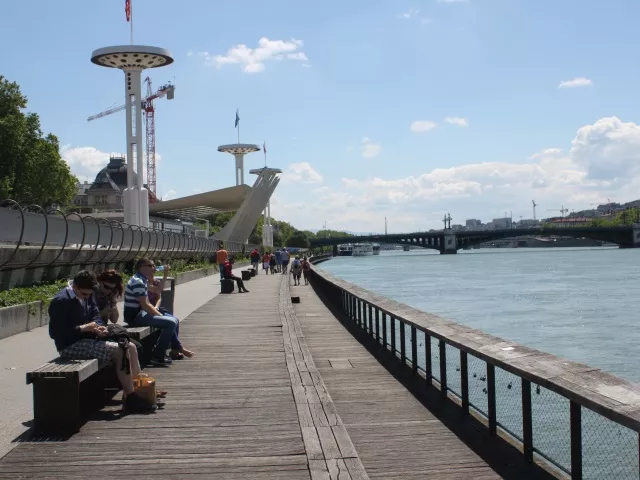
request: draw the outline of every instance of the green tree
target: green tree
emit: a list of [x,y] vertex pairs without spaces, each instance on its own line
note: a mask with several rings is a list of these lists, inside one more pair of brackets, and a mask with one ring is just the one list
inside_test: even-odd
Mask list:
[[296,230],[288,237],[286,247],[304,248],[309,248],[310,245],[308,236],[302,231]]
[[67,206],[75,194],[77,180],[71,173],[69,167],[60,155],[58,138],[51,134],[43,136],[38,115],[32,112],[26,114],[23,110],[27,108],[27,99],[21,92],[16,82],[10,82],[0,75],[0,199],[11,198],[17,201],[34,203],[44,206],[58,205]]

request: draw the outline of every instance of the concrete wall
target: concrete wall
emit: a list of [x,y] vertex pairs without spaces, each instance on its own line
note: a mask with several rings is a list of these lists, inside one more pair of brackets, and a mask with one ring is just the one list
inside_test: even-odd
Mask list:
[[[48,325],[49,321],[48,312],[48,302],[38,301],[25,304],[2,308],[0,308],[0,339],[6,338],[10,336],[28,331],[43,326]],[[176,276],[176,284],[181,284],[219,273],[212,267],[181,273]],[[242,268],[251,264],[248,262],[240,262],[234,265],[235,268]]]

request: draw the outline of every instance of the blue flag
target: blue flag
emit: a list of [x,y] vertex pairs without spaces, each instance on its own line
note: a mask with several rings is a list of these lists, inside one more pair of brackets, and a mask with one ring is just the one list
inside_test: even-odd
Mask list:
[[235,128],[237,128],[239,124],[240,119],[239,114],[239,110],[237,110],[235,120]]

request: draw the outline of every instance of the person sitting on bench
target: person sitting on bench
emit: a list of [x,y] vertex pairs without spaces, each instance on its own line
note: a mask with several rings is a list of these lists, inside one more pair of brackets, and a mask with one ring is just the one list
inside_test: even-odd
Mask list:
[[[91,272],[83,270],[78,273],[71,282],[52,299],[48,311],[50,319],[49,326],[49,335],[53,340],[61,358],[83,360],[96,359],[103,362],[114,361],[117,376],[126,396],[124,408],[128,413],[145,413],[155,410],[155,406],[149,404],[134,392],[133,378],[140,373],[140,368],[136,346],[130,342],[126,352],[116,342],[103,340],[108,334],[108,329],[104,326],[93,294],[97,286],[96,276]],[[128,371],[122,368],[125,354],[128,358],[130,367]]]
[[236,281],[239,293],[244,293],[242,292],[250,293],[245,287],[243,281],[240,277],[233,275],[232,270],[232,266],[235,261],[232,257],[224,263],[224,271],[225,279],[235,280]]
[[165,286],[170,268],[170,265],[163,265],[163,276],[161,280],[154,277],[153,279],[149,281],[148,290],[148,297],[149,303],[153,305],[162,315],[173,317],[177,323],[176,328],[170,342],[170,346],[171,350],[169,355],[172,360],[181,360],[185,357],[190,358],[194,356],[194,352],[184,348],[179,338],[179,319],[165,308],[161,306],[162,300],[161,296]]
[[127,324],[131,326],[149,326],[159,328],[161,331],[151,356],[150,362],[155,365],[168,365],[172,363],[172,359],[166,355],[166,351],[169,347],[178,323],[176,317],[163,315],[156,307],[149,302],[148,295],[148,287],[149,279],[153,280],[156,267],[154,262],[148,258],[144,257],[136,261],[136,272],[129,280],[125,288],[124,317]]
[[122,276],[115,269],[107,269],[98,275],[97,280],[99,285],[95,292],[95,297],[97,305],[100,311],[100,314],[104,324],[107,325],[110,321],[117,324],[119,317],[117,306],[118,299],[121,298],[124,292],[124,288]]

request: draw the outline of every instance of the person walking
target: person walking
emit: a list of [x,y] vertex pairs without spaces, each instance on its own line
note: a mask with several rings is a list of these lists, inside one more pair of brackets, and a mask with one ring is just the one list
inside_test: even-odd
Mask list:
[[304,279],[305,285],[308,285],[309,283],[308,277],[311,269],[311,265],[306,256],[304,256],[302,262],[301,261],[302,267],[302,271]]
[[270,254],[267,252],[265,252],[262,258],[263,265],[263,269],[268,276],[270,265]]
[[289,263],[290,255],[286,248],[284,248],[281,253],[282,265],[282,274],[287,274],[288,272],[288,267]]
[[298,256],[296,256],[291,265],[291,274],[293,275],[294,281],[294,285],[299,286],[300,284],[300,280],[302,272],[302,265]]
[[257,248],[254,248],[252,252],[250,253],[250,257],[252,266],[255,271],[257,275],[259,271],[258,264],[259,266],[261,256]]

